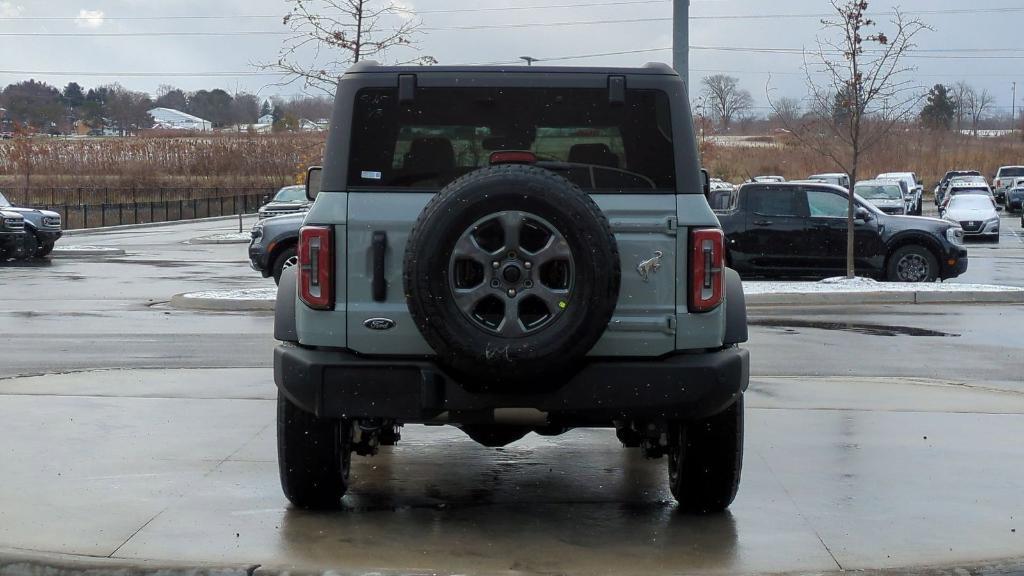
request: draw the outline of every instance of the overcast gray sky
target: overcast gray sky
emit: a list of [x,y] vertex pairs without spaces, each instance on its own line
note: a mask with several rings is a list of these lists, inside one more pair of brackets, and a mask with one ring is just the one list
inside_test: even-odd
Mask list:
[[[187,90],[217,87],[270,94],[299,92],[298,87],[267,86],[275,80],[264,76],[200,77],[187,75],[204,72],[253,72],[253,63],[274,59],[284,37],[258,34],[223,36],[159,36],[152,33],[179,32],[285,32],[279,16],[288,11],[285,0],[0,0],[0,86],[31,77],[61,86],[73,79],[86,87],[117,81],[132,89],[155,92],[159,84],[173,84]],[[514,60],[523,54],[541,58],[671,47],[671,0],[653,0],[641,4],[491,11],[441,12],[450,10],[583,4],[587,0],[414,0],[404,2],[420,12],[425,32],[420,36],[422,53],[432,55],[442,63],[471,63]],[[1024,48],[1018,38],[1024,15],[1022,0],[974,0],[968,4],[962,0],[872,0],[871,11],[884,12],[896,5],[906,11],[971,10],[956,14],[919,14],[934,30],[919,37],[920,50],[1007,49],[999,52],[927,52],[912,61],[919,69],[915,79],[923,85],[963,80],[994,93],[1001,114],[1009,111],[1012,80],[1022,82],[1017,100],[1024,100]],[[693,0],[691,14],[696,17],[748,15],[782,15],[757,19],[694,19],[691,24],[692,47],[811,48],[820,32],[819,18],[786,16],[829,12],[828,0]],[[770,71],[777,95],[800,97],[805,93],[798,55],[695,49],[691,51],[691,77],[695,83],[703,76],[722,71],[738,77],[760,106],[765,106],[765,85]],[[637,54],[596,57],[557,63],[587,65],[637,65],[649,61],[671,61],[670,50]],[[629,23],[559,26],[552,23],[626,19],[665,19]],[[135,20],[130,18],[167,16],[227,16],[231,19],[173,19]],[[505,26],[548,22],[548,26],[452,30],[456,27],[488,25]],[[130,77],[123,74],[132,72],[159,73],[167,76]],[[22,36],[26,34],[93,34],[97,36]],[[87,76],[83,73],[106,73],[110,76]],[[48,75],[41,72],[67,72],[72,74]],[[98,36],[127,33],[141,36]],[[614,0],[592,0],[593,5]]]

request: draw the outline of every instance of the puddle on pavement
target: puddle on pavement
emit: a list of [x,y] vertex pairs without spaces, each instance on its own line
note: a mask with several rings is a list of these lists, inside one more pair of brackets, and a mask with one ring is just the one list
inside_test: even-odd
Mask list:
[[748,324],[752,326],[760,326],[786,329],[786,333],[798,333],[794,328],[809,328],[853,332],[873,336],[887,336],[891,337],[900,336],[929,337],[959,337],[960,334],[950,333],[915,327],[848,322],[820,321],[778,318],[749,319]]

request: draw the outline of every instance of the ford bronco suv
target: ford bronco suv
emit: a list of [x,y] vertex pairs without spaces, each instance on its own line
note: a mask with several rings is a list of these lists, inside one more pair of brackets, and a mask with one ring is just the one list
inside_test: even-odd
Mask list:
[[278,391],[278,448],[282,491],[295,506],[319,509],[339,506],[348,487],[351,454],[368,455],[399,440],[402,424],[452,424],[484,446],[503,446],[531,432],[553,436],[577,427],[614,427],[621,443],[655,458],[667,455],[669,488],[683,510],[717,512],[732,503],[740,481],[743,441],[743,395],[749,381],[748,352],[736,346],[748,337],[740,277],[723,266],[723,233],[705,197],[709,181],[699,165],[687,96],[679,76],[665,64],[633,69],[520,67],[384,67],[363,61],[341,77],[322,172],[311,170],[307,192],[316,199],[298,235],[298,265],[283,271],[276,302],[274,372]]

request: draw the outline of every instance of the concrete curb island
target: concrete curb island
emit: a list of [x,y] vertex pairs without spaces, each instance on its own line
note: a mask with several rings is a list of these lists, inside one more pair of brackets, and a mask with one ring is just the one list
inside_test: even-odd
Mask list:
[[[746,303],[748,307],[796,306],[823,306],[880,305],[959,304],[1013,304],[1024,303],[1024,290],[1014,291],[979,291],[945,292],[928,291],[916,292],[847,292],[750,294],[746,295]],[[274,311],[274,298],[210,298],[193,296],[194,292],[174,295],[169,303],[172,307],[187,310],[218,311]]]
[[882,304],[992,304],[1024,303],[1024,289],[1014,291],[971,291],[953,292],[927,291],[887,292],[883,291],[871,292],[772,293],[752,294],[746,295],[746,305],[751,306],[849,305]]
[[[263,566],[259,564],[246,565],[186,564],[163,560],[123,559],[0,548],[0,576],[14,575],[45,576],[98,576],[103,575],[136,576],[348,576],[371,574],[378,576],[396,576],[410,573],[385,570],[357,573],[334,569],[317,569],[289,566]],[[855,570],[863,576],[949,576],[961,574],[980,576],[1016,576],[1024,573],[1024,559],[1005,559],[949,565]],[[812,573],[824,576],[841,575],[849,571],[816,571]],[[445,572],[429,571],[436,574]]]

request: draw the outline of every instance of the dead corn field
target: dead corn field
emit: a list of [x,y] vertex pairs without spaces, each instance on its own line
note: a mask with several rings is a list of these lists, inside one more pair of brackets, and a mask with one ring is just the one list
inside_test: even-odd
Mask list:
[[324,133],[273,135],[228,135],[156,136],[113,138],[18,138],[0,142],[0,189],[19,191],[31,195],[36,191],[55,188],[156,190],[161,187],[197,188],[278,186],[295,182],[308,165],[320,163],[325,139]]
[[[899,171],[915,171],[924,181],[928,193],[946,171],[956,169],[977,169],[989,178],[1000,165],[1024,165],[1024,141],[1012,137],[982,138],[913,130],[894,134],[862,157],[858,173],[858,179],[868,179],[880,173]],[[841,171],[838,166],[815,151],[808,150],[790,137],[775,138],[777,145],[769,147],[763,145],[745,147],[716,145],[710,140],[702,143],[702,160],[712,175],[733,182],[741,182],[755,175],[781,175],[789,179],[801,179],[816,173]]]

